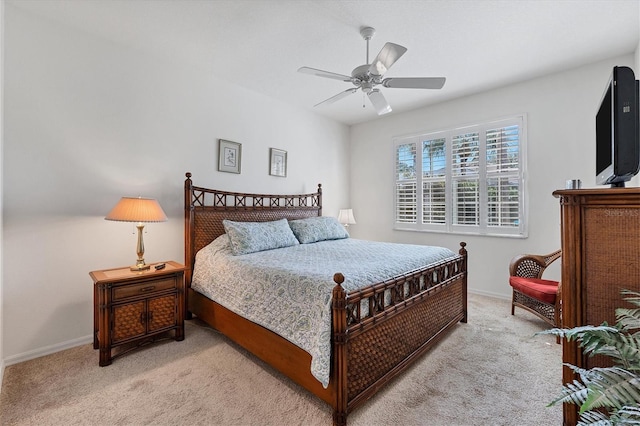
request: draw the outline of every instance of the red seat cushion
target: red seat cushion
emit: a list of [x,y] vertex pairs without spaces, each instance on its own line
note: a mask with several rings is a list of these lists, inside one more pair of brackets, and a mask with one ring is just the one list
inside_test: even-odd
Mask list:
[[556,281],[532,278],[519,277],[515,276],[510,276],[509,281],[510,284],[513,288],[522,293],[537,300],[545,302],[549,304],[555,304],[559,282]]

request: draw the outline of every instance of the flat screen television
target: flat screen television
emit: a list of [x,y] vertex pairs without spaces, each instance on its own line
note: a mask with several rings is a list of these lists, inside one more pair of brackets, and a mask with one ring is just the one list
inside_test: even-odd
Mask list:
[[639,172],[640,164],[640,126],[638,82],[635,78],[633,70],[627,67],[615,66],[613,70],[600,104],[596,117],[596,185],[610,185],[614,187],[624,187],[625,183]]

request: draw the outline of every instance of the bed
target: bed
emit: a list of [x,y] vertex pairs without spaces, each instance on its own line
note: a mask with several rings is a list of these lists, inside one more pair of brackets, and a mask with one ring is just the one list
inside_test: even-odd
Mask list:
[[330,351],[328,379],[324,384],[312,371],[312,355],[285,337],[235,312],[191,287],[197,253],[215,244],[226,231],[222,221],[247,222],[270,222],[285,219],[291,221],[322,216],[322,189],[320,184],[314,193],[290,195],[237,193],[194,186],[190,174],[186,173],[184,190],[185,212],[185,276],[187,291],[186,303],[187,317],[196,316],[330,405],[333,410],[333,424],[345,425],[348,414],[371,397],[387,383],[403,371],[447,334],[456,324],[467,320],[467,252],[463,241],[458,252],[428,265],[423,265],[371,283],[356,290],[347,290],[350,277],[339,271],[330,271],[329,326]]

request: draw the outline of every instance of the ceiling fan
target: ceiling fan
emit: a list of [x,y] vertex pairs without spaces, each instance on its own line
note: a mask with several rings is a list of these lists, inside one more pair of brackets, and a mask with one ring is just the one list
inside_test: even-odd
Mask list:
[[440,89],[445,85],[445,77],[426,77],[382,78],[386,71],[408,50],[404,47],[393,43],[387,42],[373,61],[369,64],[369,42],[375,33],[375,29],[370,27],[362,27],[360,33],[366,42],[366,64],[358,66],[352,71],[351,76],[330,72],[308,67],[299,67],[298,72],[352,83],[355,87],[350,88],[313,106],[333,103],[361,89],[367,95],[378,115],[389,113],[392,109],[380,90],[376,86],[381,85],[388,88]]

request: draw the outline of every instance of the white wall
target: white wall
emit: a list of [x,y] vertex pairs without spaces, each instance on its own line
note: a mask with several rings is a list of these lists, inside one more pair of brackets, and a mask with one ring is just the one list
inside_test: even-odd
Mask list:
[[[4,108],[4,95],[3,97],[4,82],[4,2],[0,2],[0,164],[3,164],[4,128],[3,114]],[[3,377],[5,365],[3,353],[3,330],[4,326],[3,315],[3,267],[2,244],[0,243],[0,392],[2,388]],[[2,173],[0,173],[0,225],[3,221],[2,194]],[[3,235],[2,226],[0,226],[0,242],[3,241]]]
[[[5,120],[3,208],[4,297],[2,313],[4,361],[9,364],[89,341],[92,331],[92,285],[88,271],[134,264],[136,237],[132,224],[104,221],[104,217],[122,195],[156,197],[169,217],[169,222],[145,226],[146,262],[174,259],[183,262],[183,184],[185,171],[192,171],[195,184],[233,190],[278,193],[314,192],[319,182],[324,186],[324,215],[337,215],[339,208],[348,204],[348,189],[341,184],[348,180],[349,154],[349,131],[348,127],[216,79],[211,70],[178,63],[86,34],[40,18],[7,4],[5,10]],[[242,143],[242,174],[217,173],[217,138],[223,138]],[[267,175],[269,146],[288,151],[288,177],[280,178]]]
[[[595,132],[594,117],[613,65],[633,65],[633,55],[626,56],[460,99],[411,112],[352,127],[351,150],[352,161],[351,176],[351,204],[358,222],[351,233],[354,237],[398,242],[439,245],[457,249],[459,241],[467,241],[469,254],[469,291],[509,298],[508,265],[511,257],[520,253],[548,253],[560,248],[560,221],[558,200],[551,195],[554,190],[563,188],[567,179],[581,178],[584,187],[595,186]],[[393,206],[394,192],[392,138],[396,136],[443,129],[507,116],[526,112],[528,121],[528,168],[529,238],[523,239],[393,231]],[[549,277],[559,277],[559,266],[549,271]]]

